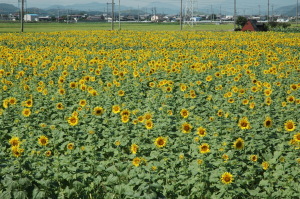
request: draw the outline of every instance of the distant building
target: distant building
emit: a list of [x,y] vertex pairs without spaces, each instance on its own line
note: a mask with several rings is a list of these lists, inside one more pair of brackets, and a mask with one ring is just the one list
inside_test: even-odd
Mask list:
[[28,14],[24,15],[24,21],[31,22],[35,21],[39,21],[39,16],[36,14]]
[[241,31],[267,31],[267,28],[265,24],[263,23],[259,23],[255,20],[248,20],[246,24],[244,26]]

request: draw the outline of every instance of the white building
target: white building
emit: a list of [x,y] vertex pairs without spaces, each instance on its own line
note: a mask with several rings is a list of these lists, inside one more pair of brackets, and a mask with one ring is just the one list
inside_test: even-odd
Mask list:
[[35,21],[39,21],[39,16],[36,14],[28,14],[24,15],[24,21],[31,22]]

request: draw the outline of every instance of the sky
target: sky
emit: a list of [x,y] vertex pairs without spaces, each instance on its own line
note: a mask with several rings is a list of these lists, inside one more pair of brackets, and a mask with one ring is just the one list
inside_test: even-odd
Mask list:
[[[283,6],[296,5],[297,1],[298,0],[236,0],[237,8],[239,12],[243,12],[247,11],[252,10],[252,12],[258,11],[260,9],[262,11],[267,9],[268,1],[269,1],[271,10],[273,4],[273,7],[275,9]],[[65,5],[63,6],[69,5],[86,3],[93,2],[103,3],[112,2],[112,0],[24,0],[27,1],[27,7],[46,8],[52,5]],[[226,8],[233,7],[234,0],[183,0],[183,7],[188,2],[194,1],[196,7],[200,8],[204,8],[211,7],[211,5],[216,9],[221,7]],[[152,2],[161,2],[175,5],[179,7],[180,5],[180,0],[120,0],[121,3],[121,4],[135,8],[146,6]],[[17,6],[19,0],[0,0],[0,3],[8,3]],[[114,0],[117,5],[119,0]],[[159,3],[156,4],[159,5]]]

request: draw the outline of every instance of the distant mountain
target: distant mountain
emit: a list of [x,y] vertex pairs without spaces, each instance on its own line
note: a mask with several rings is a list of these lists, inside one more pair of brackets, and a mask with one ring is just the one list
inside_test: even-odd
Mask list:
[[147,9],[147,12],[153,14],[151,13],[155,14],[155,12],[161,14],[179,14],[180,12],[180,5],[178,1],[178,6],[174,5],[175,4],[171,4],[160,2],[152,2],[142,8],[143,10]]
[[[92,3],[73,4],[67,6],[57,5],[53,5],[49,7],[43,9],[37,8],[27,8],[26,11],[28,13],[34,13],[43,15],[47,15],[54,16],[58,14],[62,15],[66,15],[67,13],[80,14],[78,13],[100,14],[104,13],[111,12],[111,4],[94,2]],[[175,4],[159,2],[152,2],[145,6],[140,7],[136,6],[134,7],[125,5],[121,3],[121,13],[127,13],[135,14],[139,13],[142,14],[146,13],[153,14],[180,14],[180,4]],[[291,5],[289,6],[285,6],[275,9],[273,13],[275,15],[296,16],[296,5]],[[0,14],[7,14],[19,12],[19,8],[13,5],[4,3],[0,3]],[[195,10],[194,14],[198,12],[205,13],[208,9],[202,8],[202,10]],[[118,3],[115,3],[115,12],[118,12]]]
[[[296,16],[296,9],[297,5],[292,5],[288,6],[285,6],[275,9],[274,12],[275,15],[279,15],[292,16]],[[300,5],[298,9],[300,10]]]
[[19,8],[14,6],[14,5],[4,3],[0,3],[0,13],[7,14],[14,13],[19,11]]

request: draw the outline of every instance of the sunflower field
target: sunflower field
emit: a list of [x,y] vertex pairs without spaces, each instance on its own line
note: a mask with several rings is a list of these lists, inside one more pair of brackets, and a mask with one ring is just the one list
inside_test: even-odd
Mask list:
[[0,36],[0,198],[138,198],[298,198],[300,193],[300,117],[300,33],[254,32],[143,31],[67,31],[44,33],[7,33]]

